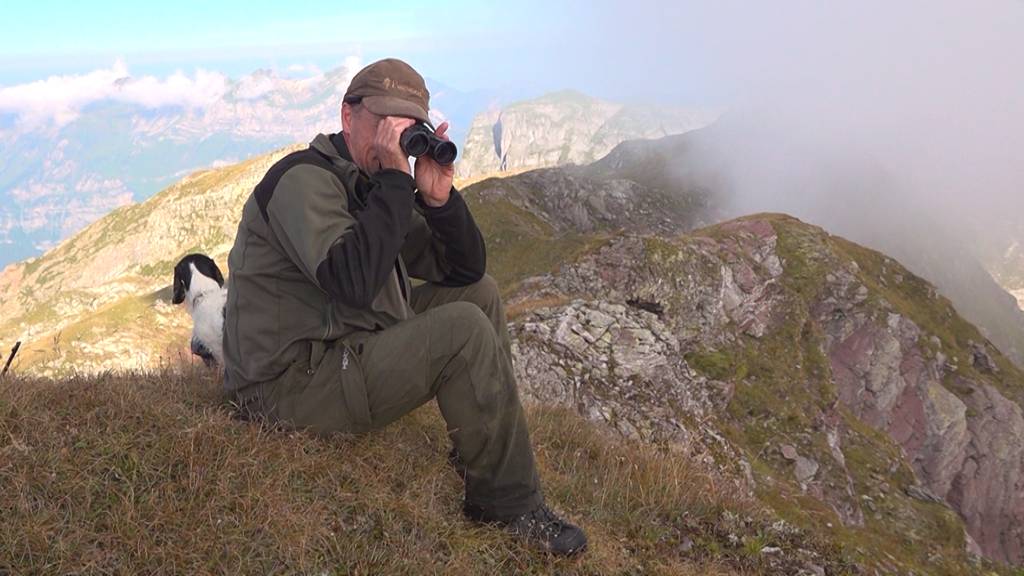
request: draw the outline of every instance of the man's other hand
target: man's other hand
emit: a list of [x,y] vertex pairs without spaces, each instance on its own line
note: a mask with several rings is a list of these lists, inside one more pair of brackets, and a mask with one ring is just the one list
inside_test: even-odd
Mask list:
[[[446,166],[441,166],[428,155],[423,155],[415,160],[415,179],[417,187],[425,204],[432,207],[438,207],[444,205],[448,200],[453,183],[454,171],[454,163]],[[442,140],[448,141],[447,131],[449,126],[449,122],[442,122],[434,133]]]
[[386,116],[378,124],[373,143],[375,155],[378,160],[381,169],[397,169],[411,175],[407,154],[401,149],[400,142],[401,133],[407,128],[416,123],[415,119],[395,116]]

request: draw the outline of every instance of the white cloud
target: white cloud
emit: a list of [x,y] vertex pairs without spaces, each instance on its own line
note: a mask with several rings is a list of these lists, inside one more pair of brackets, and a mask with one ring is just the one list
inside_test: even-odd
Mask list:
[[145,76],[137,79],[129,78],[119,83],[119,90],[113,95],[114,99],[139,104],[149,108],[178,105],[195,108],[202,108],[220,99],[227,90],[228,82],[226,77],[219,73],[198,69],[192,79],[181,72],[177,72],[162,80],[152,76]]
[[62,126],[74,120],[84,106],[97,101],[112,100],[136,104],[149,108],[168,106],[180,106],[192,108],[202,108],[220,99],[227,90],[229,80],[221,74],[200,69],[191,77],[179,71],[165,78],[152,76],[132,77],[123,61],[118,60],[110,68],[95,70],[85,74],[54,76],[40,81],[0,88],[0,112],[15,113],[22,125],[35,126],[51,123]]
[[274,90],[276,86],[275,81],[275,77],[270,74],[264,73],[258,73],[245,76],[239,81],[234,95],[239,99],[244,100],[254,100]]

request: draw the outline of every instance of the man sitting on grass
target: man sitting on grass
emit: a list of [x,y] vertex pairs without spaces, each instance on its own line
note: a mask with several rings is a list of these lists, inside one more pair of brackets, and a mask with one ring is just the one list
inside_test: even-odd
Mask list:
[[[441,166],[427,155],[416,158],[414,171],[399,144],[401,132],[419,121],[428,125],[429,95],[422,77],[405,62],[388,58],[367,66],[354,77],[341,105],[342,132],[317,136],[308,148],[286,156],[271,167],[246,202],[230,258],[224,339],[227,386],[241,405],[271,421],[320,432],[362,433],[381,428],[435,397],[454,445],[453,456],[465,480],[464,514],[474,521],[495,523],[555,554],[570,555],[586,548],[584,531],[556,516],[544,503],[514,376],[504,308],[494,279],[485,273],[485,245],[469,210],[453,183],[453,165]],[[436,135],[447,141],[447,122],[437,127]],[[413,289],[409,277],[427,281]]]

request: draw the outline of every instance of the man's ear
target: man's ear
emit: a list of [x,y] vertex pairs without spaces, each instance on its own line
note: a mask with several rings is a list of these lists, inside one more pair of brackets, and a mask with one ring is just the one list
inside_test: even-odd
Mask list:
[[342,130],[347,133],[350,132],[350,128],[352,121],[352,115],[353,109],[352,105],[343,101],[340,112],[342,125]]

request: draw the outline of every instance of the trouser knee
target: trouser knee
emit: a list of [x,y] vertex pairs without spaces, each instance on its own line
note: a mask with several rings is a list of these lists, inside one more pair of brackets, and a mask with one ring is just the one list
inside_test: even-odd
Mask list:
[[465,340],[467,344],[485,344],[494,337],[494,329],[490,320],[484,311],[474,303],[467,301],[456,301],[444,305],[449,326],[459,340]]
[[501,350],[501,343],[489,319],[482,310],[473,303],[462,301],[448,304],[449,326],[453,333],[453,339],[457,342],[459,359],[451,364],[453,369],[466,372],[467,382],[471,385],[479,407],[487,411],[498,408],[508,400],[514,388],[514,378],[509,367],[504,365],[508,360]]
[[500,304],[500,291],[496,281],[490,274],[485,274],[482,278],[476,282],[466,287],[463,299],[472,302],[488,313]]

